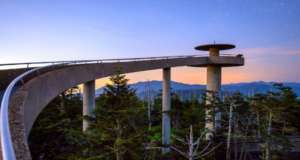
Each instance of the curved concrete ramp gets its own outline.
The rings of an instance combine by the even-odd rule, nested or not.
[[[22,68],[18,69],[14,69],[0,70],[0,91],[4,91],[10,82],[14,79],[19,75],[31,69],[32,68]]]
[[[106,63],[85,64],[71,65],[66,65],[58,67],[49,67],[33,76],[27,77],[22,85],[14,91],[13,95],[10,98],[9,108],[10,128],[15,152],[17,160],[30,160],[31,157],[27,142],[27,138],[33,125],[35,120],[39,114],[49,102],[62,92],[74,86],[93,80],[112,75],[118,69],[120,69],[122,73],[126,73],[150,70],[164,68],[182,66],[198,66],[202,67],[210,65],[235,66],[240,66],[244,64],[244,59],[241,57],[230,56],[210,57],[200,57],[186,56],[188,57],[165,59],[157,59],[133,61],[124,62]]]

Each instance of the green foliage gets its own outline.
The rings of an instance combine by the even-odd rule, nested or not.
[[[45,160],[60,159],[64,159],[69,156],[76,154],[82,150],[80,146],[84,142],[81,131],[82,118],[81,117],[82,103],[79,95],[69,94],[64,93],[59,96],[52,101],[44,110],[39,116],[36,121],[31,131],[29,138],[29,144],[31,152],[33,159],[41,159]]]
[[[142,145],[145,133],[146,122],[145,115],[146,112],[143,104],[137,97],[134,90],[133,90],[127,85],[128,79],[126,79],[124,75],[118,73],[109,78],[112,83],[106,85],[104,93],[99,97],[96,100],[97,105],[94,113],[94,117],[90,117],[91,123],[89,130],[87,132],[87,136],[91,136],[93,143],[97,144],[102,148],[104,148],[105,152],[99,150],[94,150],[90,153],[97,156],[103,153],[110,153],[107,157],[111,156],[111,159],[125,159],[122,157],[126,157],[132,159],[140,159],[143,154],[143,147]]]
[[[111,83],[106,85],[104,92],[96,100],[96,107],[92,117],[82,117],[82,102],[79,94],[75,94],[77,89],[74,88],[63,93],[51,102],[38,117],[32,129],[29,139],[29,144],[32,154],[33,159],[38,160],[52,160],[56,159],[81,160],[138,159],[154,160],[162,158],[161,152],[159,148],[161,145],[161,117],[162,113],[161,108],[162,104],[161,93],[154,98],[151,114],[152,125],[151,129],[148,129],[146,103],[139,100],[134,90],[129,87],[128,82],[124,75],[118,72],[110,78]],[[203,95],[203,99],[199,100],[195,98],[187,101],[182,101],[178,95],[172,93],[171,98],[171,109],[172,137],[185,137],[189,132],[190,125],[193,126],[195,137],[200,137],[205,131],[204,127],[205,123],[205,109],[217,110],[222,112],[222,127],[217,133],[216,143],[226,141],[228,135],[230,106],[233,106],[232,114],[233,118],[230,150],[232,155],[231,159],[244,159],[248,154],[245,149],[246,141],[258,141],[260,145],[260,153],[261,159],[267,159],[269,154],[270,159],[280,159],[293,147],[289,137],[299,135],[300,129],[300,101],[291,89],[280,84],[274,84],[276,89],[267,93],[256,94],[251,97],[246,97],[238,93],[227,94],[223,99],[219,99],[218,95],[214,95],[213,100],[206,104],[208,100],[206,94]],[[226,147],[224,144],[221,148],[205,157],[205,159],[213,159],[225,153]],[[87,131],[83,133],[81,128],[83,118],[87,119],[91,123]],[[167,157],[174,157],[178,160],[185,159],[177,153],[173,151]],[[183,144],[172,139],[172,145],[184,150]],[[199,149],[201,151],[208,142],[202,139]]]

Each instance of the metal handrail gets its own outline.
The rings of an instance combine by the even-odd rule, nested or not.
[[[0,68],[2,66],[13,66],[22,65],[26,65],[25,69],[26,68],[29,68],[31,64],[32,65],[36,65],[51,64],[51,65],[65,63],[77,64],[88,63],[101,63],[118,62],[137,61],[150,60],[154,60],[159,59],[157,60],[168,59],[180,58],[193,57],[206,57],[203,55],[179,55],[177,56],[169,56],[151,57],[132,58],[113,59],[99,59],[81,60],[76,60],[58,61],[49,61],[33,62],[29,62],[11,63],[6,63],[0,64]],[[232,54],[222,54],[219,56],[235,56]]]
[[[0,66],[17,65],[24,65],[24,64],[28,66],[31,64],[52,64],[47,66],[39,67],[35,68],[23,73],[16,78],[8,85],[7,89],[6,89],[1,102],[0,117],[0,134],[1,142],[2,154],[2,158],[5,160],[16,160],[16,158],[15,154],[11,137],[9,122],[9,114],[8,110],[10,97],[11,96],[14,89],[19,82],[23,80],[27,76],[39,70],[50,67],[61,65],[70,65],[87,64],[85,63],[91,64],[95,63],[96,64],[102,63],[125,62],[135,61],[158,60],[162,60],[166,59],[167,60],[179,58],[201,57],[205,57],[204,56],[198,55],[188,55],[184,56],[169,56],[155,57],[135,58],[113,59],[90,60],[68,61],[52,61],[38,62],[18,63],[14,63],[0,64]]]
[[[15,78],[8,86],[6,89],[2,98],[1,104],[0,115],[0,136],[1,140],[2,158],[5,160],[14,160],[16,159],[15,154],[13,147],[10,130],[9,123],[9,117],[8,119],[9,114],[8,110],[10,97],[12,93],[14,88],[19,81],[22,81],[23,78],[43,68],[50,67],[48,66],[43,66],[45,67],[35,68],[24,73]]]
[[[100,62],[100,61],[104,63],[105,62],[114,62],[118,61],[119,62],[135,60],[141,60],[160,59],[175,58],[179,58],[188,57],[186,56],[162,56],[160,57],[147,57],[135,58],[131,58],[113,59],[97,59],[83,60],[79,60],[61,61],[48,61],[34,62],[30,62],[12,63],[8,63],[0,64],[0,66],[18,65],[23,65],[40,64],[49,64],[66,63],[78,63],[95,62]],[[197,55],[193,55],[191,56],[195,56]]]

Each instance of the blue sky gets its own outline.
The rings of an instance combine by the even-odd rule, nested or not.
[[[228,83],[232,82],[261,80],[272,81],[300,81],[300,1],[294,0],[241,0],[237,1],[229,0],[185,0],[159,0],[84,0],[80,1],[54,0],[24,1],[0,0],[0,63],[32,61],[90,59],[157,56],[193,54],[206,54],[192,50],[198,44],[217,42],[232,43],[238,47],[228,53],[243,53],[246,58],[246,66],[224,70],[223,82]],[[205,69],[178,68],[174,70],[174,80],[190,83],[205,83]],[[162,76],[157,71],[153,71],[147,79],[158,79]],[[136,80],[143,80],[145,73],[131,76]],[[201,72],[197,78],[189,74]],[[180,77],[191,77],[185,79]]]

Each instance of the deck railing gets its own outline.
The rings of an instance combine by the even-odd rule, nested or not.
[[[150,57],[132,58],[112,59],[101,59],[81,60],[76,60],[56,61],[48,61],[34,62],[30,62],[10,63],[4,63],[0,64],[0,69],[15,68],[28,68],[39,67],[48,65],[65,64],[76,64],[95,63],[104,63],[123,62],[137,61],[154,60],[170,59],[179,58],[198,57],[206,57],[208,56],[198,54],[200,55],[188,55],[170,56]],[[234,56],[236,55],[230,54],[220,54],[220,56]]]

